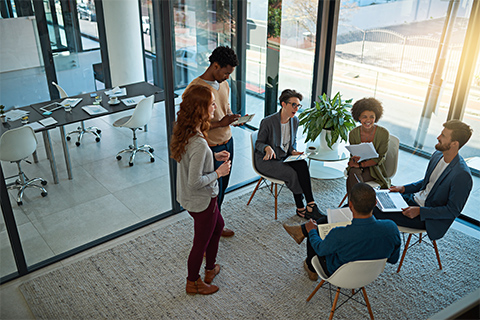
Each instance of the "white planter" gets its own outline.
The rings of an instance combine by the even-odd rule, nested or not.
[[[336,142],[332,145],[332,149],[328,147],[326,137],[327,135],[331,135],[331,131],[329,130],[324,130],[326,129],[322,130],[320,134],[315,141],[307,143],[307,149],[309,152],[313,152],[315,153],[328,151],[337,150],[340,144],[340,138],[338,138]]]

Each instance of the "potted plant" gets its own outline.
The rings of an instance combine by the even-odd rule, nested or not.
[[[315,141],[322,131],[330,131],[330,133],[325,135],[327,147],[333,150],[332,146],[340,139],[340,141],[348,141],[348,134],[356,125],[350,111],[352,104],[351,105],[352,99],[342,101],[340,91],[331,99],[328,98],[325,93],[321,96],[318,96],[319,100],[315,101],[315,106],[303,111],[299,116],[300,121],[299,124],[304,126],[303,134],[306,134],[306,143],[310,141]]]
[[[4,112],[5,107],[4,105],[0,105],[0,117],[1,123],[5,123],[6,121],[5,110]]]

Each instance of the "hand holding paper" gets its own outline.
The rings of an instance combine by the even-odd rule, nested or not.
[[[373,158],[377,158],[379,156],[375,149],[372,142],[367,142],[369,143],[363,143],[352,145],[346,146],[346,149],[350,152],[352,156],[357,156],[360,158],[356,161],[359,162]]]

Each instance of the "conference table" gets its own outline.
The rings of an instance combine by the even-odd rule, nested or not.
[[[71,112],[66,112],[63,107],[54,111],[49,115],[44,115],[41,108],[55,102],[62,102],[65,98],[48,101],[34,104],[20,108],[20,110],[29,111],[29,115],[28,120],[30,124],[51,117],[55,119],[56,123],[48,126],[35,128],[35,132],[41,132],[43,137],[47,157],[50,163],[54,183],[58,185],[58,174],[49,130],[59,128],[66,167],[69,179],[73,179],[71,164],[64,126],[70,124],[75,123],[124,111],[134,109],[137,105],[127,105],[121,100],[142,95],[146,96],[155,95],[154,102],[164,101],[165,98],[164,91],[158,87],[146,82],[140,82],[119,87],[126,89],[126,95],[119,97],[121,103],[111,106],[108,102],[109,98],[105,93],[108,89],[100,90],[92,92],[68,97],[69,98],[81,98],[82,100],[73,108]],[[102,100],[100,104],[107,112],[91,115],[82,109],[82,106],[93,105],[95,101],[95,96],[101,96]],[[22,126],[21,120],[5,122],[0,127],[0,135],[7,130]],[[33,158],[37,163],[36,153]]]

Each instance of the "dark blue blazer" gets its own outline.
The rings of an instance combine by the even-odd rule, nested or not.
[[[427,233],[431,240],[436,240],[442,238],[457,216],[458,217],[463,209],[472,188],[473,182],[470,170],[462,157],[458,153],[455,157],[445,169],[432,188],[427,197],[425,202],[425,206],[420,208],[420,219],[425,222]],[[442,152],[436,151],[432,156],[429,162],[424,179],[405,186],[405,193],[415,193],[425,188],[435,167],[443,156]]]

